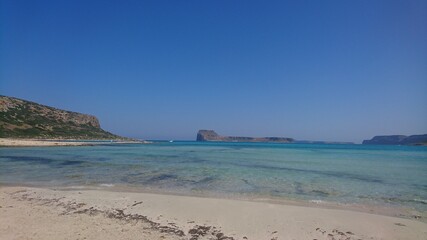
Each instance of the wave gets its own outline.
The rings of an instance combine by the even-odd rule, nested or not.
[[[102,184],[99,184],[100,187],[114,187],[114,184],[106,183]]]

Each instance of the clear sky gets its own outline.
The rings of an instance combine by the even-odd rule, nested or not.
[[[215,129],[219,134],[251,136],[280,136],[311,140],[360,141],[380,134],[416,134],[427,133],[427,1],[394,0],[326,1],[162,1],[64,1],[0,0],[0,94],[17,97],[64,109],[96,115],[105,129],[117,134],[148,139],[194,139],[198,129]]]

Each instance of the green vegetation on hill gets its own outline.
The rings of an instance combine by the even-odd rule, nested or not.
[[[3,96],[0,96],[0,137],[5,138],[42,138],[47,139],[51,138],[60,139],[125,139],[101,129],[97,118],[93,116],[79,113],[62,110],[15,98]]]

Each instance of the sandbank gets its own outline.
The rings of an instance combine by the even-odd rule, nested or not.
[[[110,142],[106,141],[91,141],[67,140],[67,141],[55,139],[22,139],[4,138],[0,138],[0,146],[3,147],[43,147],[66,146],[91,146],[105,144],[119,144],[142,143],[149,143],[145,141],[114,141]]]

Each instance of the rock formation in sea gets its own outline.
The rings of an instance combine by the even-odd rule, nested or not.
[[[294,141],[295,140],[291,138],[279,137],[252,137],[230,136],[223,136],[219,135],[213,130],[199,130],[197,134],[196,140],[199,141],[212,141],[233,142],[271,142],[286,143],[290,143]]]

